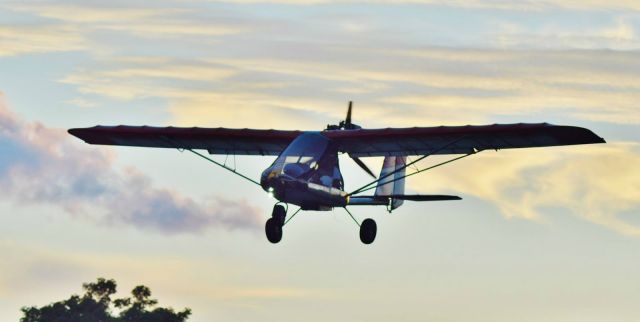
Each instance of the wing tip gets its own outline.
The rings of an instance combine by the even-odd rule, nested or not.
[[[67,131],[69,134],[78,138],[82,138],[80,136],[82,132],[82,129],[80,128],[70,128],[72,129],[68,129]]]
[[[555,126],[552,130],[556,137],[564,143],[563,145],[570,145],[593,144],[600,144],[607,143],[605,139],[601,137],[596,134],[591,130],[587,128],[575,126],[568,126]]]
[[[93,127],[91,128],[73,128],[66,130],[69,134],[76,137],[89,144],[93,144],[106,145],[110,144],[109,140],[105,138],[101,138],[98,136],[96,136],[92,130],[96,129],[98,127]]]

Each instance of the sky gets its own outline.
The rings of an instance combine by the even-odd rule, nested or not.
[[[640,311],[640,257],[640,42],[640,2],[633,0],[454,0],[379,0],[375,1],[295,0],[26,1],[1,0],[0,15],[0,321],[17,321],[22,306],[44,305],[81,291],[81,284],[102,277],[117,279],[121,296],[140,283],[149,286],[161,305],[193,309],[192,321],[564,321],[636,321]],[[607,140],[607,144],[481,153],[407,180],[409,193],[460,194],[462,202],[408,203],[391,214],[381,208],[365,207],[351,209],[358,219],[373,218],[378,222],[378,237],[373,245],[360,244],[357,227],[343,210],[301,213],[285,227],[281,244],[269,245],[262,229],[274,203],[262,190],[192,155],[171,150],[91,146],[65,133],[67,128],[117,124],[140,125],[319,130],[344,118],[349,100],[354,101],[354,122],[366,128],[537,122],[587,127]],[[368,182],[368,176],[347,158],[340,158],[348,191]],[[274,157],[237,157],[235,167],[256,178]],[[383,160],[369,157],[364,161],[377,172]],[[419,162],[422,168],[442,160],[439,156]]]

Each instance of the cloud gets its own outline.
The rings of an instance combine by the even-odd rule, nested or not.
[[[31,53],[56,52],[60,52],[82,50],[86,48],[86,42],[82,34],[79,29],[73,26],[55,25],[27,26],[4,26],[0,25],[0,56],[12,56]]]
[[[119,7],[116,5],[98,2],[92,5],[82,4],[68,4],[40,2],[32,3],[17,2],[4,6],[15,11],[28,12],[33,13],[46,18],[76,23],[119,23],[131,21],[135,21],[184,12],[184,10],[146,7]],[[68,13],[73,12],[73,14]]]
[[[210,0],[210,2],[221,2],[241,4],[258,4],[265,3],[295,5],[315,5],[338,4],[374,4],[397,5],[407,4],[430,5],[440,5],[453,7],[477,9],[490,9],[524,11],[556,9],[557,8],[580,10],[640,10],[640,4],[633,0],[615,0],[611,1],[603,0],[549,0],[545,1],[525,0],[515,0],[511,1],[497,0],[419,0]]]
[[[95,107],[96,105],[96,103],[80,97],[78,97],[65,101],[65,103],[68,103],[79,107],[86,108]]]
[[[547,220],[546,213],[555,208],[567,209],[576,216],[627,235],[640,236],[640,169],[636,166],[640,161],[640,145],[636,143],[609,143],[605,145],[523,150],[515,151],[504,150],[499,152],[487,151],[471,158],[457,163],[455,169],[443,168],[426,175],[424,179],[409,181],[414,188],[421,191],[454,191],[463,195],[476,197],[495,205],[505,217],[538,220]]]
[[[119,171],[114,168],[115,155],[104,150],[88,149],[72,139],[65,131],[48,128],[40,123],[28,123],[21,120],[7,108],[4,100],[0,100],[0,191],[2,195],[20,205],[47,204],[59,206],[73,216],[112,225],[130,225],[140,229],[167,233],[200,232],[210,228],[235,229],[254,229],[260,226],[260,216],[257,210],[244,201],[230,200],[218,197],[211,198],[204,202],[198,202],[173,190],[155,186],[152,180],[134,168]]]
[[[35,53],[80,51],[91,52],[98,55],[124,48],[112,45],[120,44],[128,49],[138,39],[144,38],[153,40],[171,38],[181,41],[187,41],[192,38],[201,43],[213,43],[212,37],[241,33],[248,30],[247,26],[231,23],[225,21],[217,22],[216,17],[200,17],[193,10],[176,8],[118,6],[117,4],[54,4],[45,2],[29,3],[16,2],[0,5],[0,10],[5,9],[11,14],[20,13],[11,25],[0,25],[0,57]],[[29,13],[36,17],[23,18],[22,13]],[[120,37],[109,37],[108,32],[118,33]],[[121,37],[123,35],[134,37]]]
[[[139,37],[154,38],[180,37],[183,36],[217,36],[241,33],[244,29],[236,27],[217,25],[195,25],[186,21],[159,21],[157,22],[118,24],[110,24],[99,26],[98,29],[127,32]]]
[[[468,9],[486,9],[536,12],[562,9],[567,10],[589,10],[593,11],[604,10],[640,10],[640,4],[634,0],[548,0],[544,1],[526,0],[426,0],[214,0],[192,1],[178,1],[174,0],[158,2],[157,7],[138,7],[129,5],[128,11],[122,6],[125,2],[117,1],[108,4],[104,3],[49,4],[45,2],[34,4],[24,4],[20,2],[9,3],[6,7],[16,10],[31,11],[36,10],[42,16],[47,18],[81,22],[92,22],[119,21],[149,18],[187,12],[191,7],[183,4],[195,5],[216,3],[240,5],[250,5],[271,4],[297,6],[328,5],[334,6],[360,4],[397,6],[398,5],[420,5],[443,6]],[[179,9],[163,8],[163,6],[172,6],[176,4],[181,5]],[[68,15],[69,10],[74,10],[78,15]]]
[[[136,7],[129,4],[121,5],[117,3],[75,4],[49,4],[45,2],[41,3],[24,4],[22,3],[6,5],[5,7],[14,11],[30,13],[43,18],[75,26],[82,29],[85,34],[98,31],[109,31],[124,32],[138,37],[153,38],[161,38],[181,36],[215,36],[240,33],[247,28],[220,23],[216,23],[211,19],[198,19],[197,14],[194,10],[181,8],[174,6],[167,8],[161,6]]]
[[[612,39],[616,39],[620,40],[629,41],[635,40],[637,36],[632,24],[628,21],[619,17],[614,27],[608,28],[602,31],[602,35],[607,38]]]
[[[634,25],[630,15],[612,15],[608,23],[598,23],[590,25],[580,25],[549,23],[535,27],[513,22],[507,23],[498,23],[491,39],[491,47],[502,48],[537,49],[571,48],[576,49],[610,49],[623,51],[640,49],[640,41],[637,37]]]
[[[134,57],[124,57],[102,64],[91,70],[78,70],[60,81],[75,85],[80,92],[124,100],[155,98],[165,99],[177,122],[184,125],[203,124],[227,125],[241,117],[250,125],[264,121],[240,115],[255,115],[265,110],[286,112],[287,108],[294,112],[324,114],[324,120],[333,120],[342,116],[342,104],[349,100],[356,100],[360,120],[367,120],[370,126],[434,125],[440,123],[494,122],[496,117],[530,115],[532,111],[540,115],[551,111],[582,120],[629,124],[640,124],[640,116],[637,112],[637,103],[640,99],[640,73],[632,66],[640,65],[640,57],[634,52],[590,51],[449,49],[428,47],[423,49],[399,50],[340,48],[323,48],[323,55],[332,59],[303,56],[293,59],[276,55],[270,58],[231,58],[221,57],[187,60],[168,57],[142,62]],[[286,126],[290,123],[272,116],[273,126]],[[304,124],[314,125],[303,119]]]

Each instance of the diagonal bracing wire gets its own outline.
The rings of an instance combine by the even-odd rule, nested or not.
[[[260,186],[260,183],[255,180],[250,178],[235,170],[206,156],[191,149],[184,149],[196,155],[225,169],[259,186]]]
[[[401,180],[408,177],[418,174],[422,172],[430,170],[447,164],[467,157],[480,152],[481,151],[479,151],[457,157],[437,164],[423,169],[421,169],[409,174],[407,174],[399,178],[395,178],[393,179],[380,184],[381,185],[383,185]],[[378,186],[372,186],[362,190],[357,193],[360,193],[371,190],[376,188]]]
[[[261,187],[261,184],[255,180],[250,178],[243,174],[236,171],[235,166],[236,168],[235,159],[235,153],[234,156],[234,168],[229,168],[231,167],[226,166],[227,157],[224,164],[216,161],[202,154],[197,152],[190,148],[181,148],[180,145],[175,143],[174,141],[167,137],[160,137],[163,139],[169,144],[175,147],[178,151],[182,152],[186,150],[218,166],[239,176]]]
[[[301,208],[300,208],[294,212],[284,223],[283,226],[285,225],[297,215],[295,214],[297,214],[303,209]]]
[[[403,166],[391,172],[386,175],[379,178],[363,186],[348,194],[350,196],[359,193],[363,191],[370,190],[372,185],[374,185],[391,176],[415,164],[420,161],[449,147],[466,138],[468,136],[463,136],[447,143],[428,154],[426,154],[411,162],[407,163]]]
[[[346,211],[356,224],[360,227],[361,225],[357,220],[347,208],[347,207],[342,208]]]

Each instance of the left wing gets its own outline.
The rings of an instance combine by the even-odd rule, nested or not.
[[[192,128],[176,127],[124,126],[98,126],[87,128],[70,129],[68,132],[90,144],[166,148],[189,149],[205,149],[211,154],[246,155],[277,155],[287,147],[302,132],[298,131],[264,130],[246,129],[208,128],[190,127]]]
[[[321,132],[326,136],[337,142],[340,150],[354,157],[381,156],[395,156],[441,154],[468,154],[478,150],[522,148],[555,146],[598,143],[605,143],[604,139],[600,138],[588,129],[571,126],[559,126],[546,123],[532,124],[518,123],[520,124],[498,124],[478,126],[450,126],[376,129],[362,129]]]

